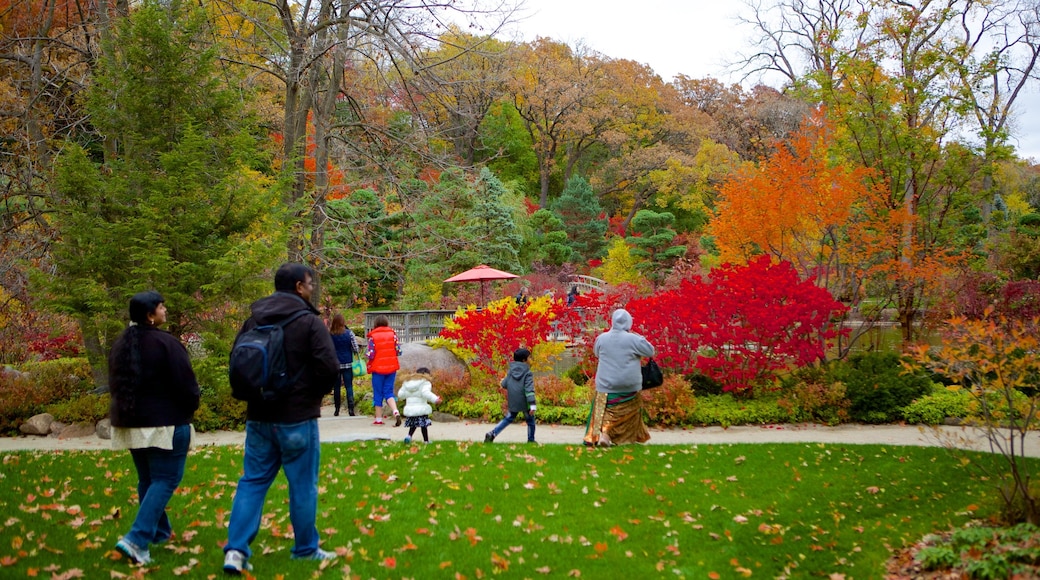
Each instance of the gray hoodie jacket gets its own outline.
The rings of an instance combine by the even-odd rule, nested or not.
[[[630,331],[632,324],[632,317],[625,309],[619,309],[613,312],[611,329],[597,337],[594,346],[594,354],[599,360],[595,379],[596,391],[608,393],[627,393],[641,390],[642,378],[640,363],[641,357],[649,357],[655,355],[655,348],[642,336]]]

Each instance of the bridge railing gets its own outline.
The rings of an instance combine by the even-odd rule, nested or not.
[[[387,317],[391,328],[395,329],[400,343],[420,342],[437,336],[444,327],[445,318],[451,318],[455,314],[455,310],[423,310],[419,311],[372,311],[364,313],[365,335],[374,327],[375,318],[381,314]]]
[[[596,290],[601,292],[610,285],[603,280],[589,276],[581,275],[572,275],[570,278],[570,284],[578,289],[579,292],[584,293],[590,290]]]

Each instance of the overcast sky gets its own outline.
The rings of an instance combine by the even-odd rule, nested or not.
[[[667,82],[680,73],[692,78],[713,77],[728,83],[742,82],[740,75],[729,70],[737,55],[748,51],[747,29],[737,25],[736,15],[745,5],[741,2],[730,0],[525,0],[525,19],[513,28],[519,40],[529,41],[540,35],[575,45],[579,40],[590,48],[609,57],[628,59],[647,64]],[[1018,102],[1019,114],[1012,140],[1020,156],[1040,162],[1040,82],[1035,82]],[[741,83],[746,89],[758,78]],[[768,84],[776,84],[777,80],[763,79]]]

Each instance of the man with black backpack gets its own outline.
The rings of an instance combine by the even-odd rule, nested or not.
[[[259,531],[265,496],[281,467],[289,484],[290,514],[295,540],[291,555],[293,559],[330,560],[337,554],[320,549],[316,524],[320,447],[317,421],[323,397],[331,391],[338,380],[339,364],[329,331],[310,302],[315,273],[302,264],[286,263],[279,268],[274,279],[275,293],[252,303],[250,316],[240,330],[229,362],[234,396],[248,400],[243,474],[237,485],[228,526],[228,541],[225,547],[224,571],[233,575],[252,569],[250,544]],[[250,364],[262,367],[259,372],[245,367]],[[241,344],[252,341],[251,348]]]

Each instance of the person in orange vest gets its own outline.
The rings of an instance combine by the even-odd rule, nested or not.
[[[396,374],[400,367],[398,357],[401,353],[400,345],[395,331],[389,327],[389,319],[384,315],[378,315],[375,320],[373,329],[368,333],[368,345],[366,353],[368,358],[368,369],[372,376],[373,401],[375,418],[373,425],[383,425],[383,407],[384,401],[389,406],[395,419],[395,426],[400,426],[402,422],[394,393],[394,386]]]

